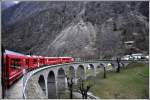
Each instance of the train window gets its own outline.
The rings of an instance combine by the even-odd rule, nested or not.
[[[29,63],[29,59],[26,59],[26,65],[30,64]]]
[[[63,60],[69,60],[69,58],[63,58]]]
[[[44,60],[45,59],[40,59],[40,63],[42,63]]]
[[[49,61],[55,61],[59,59],[56,58],[53,58],[49,59]]]
[[[19,59],[11,59],[11,68],[14,69],[19,69],[21,65],[20,61],[21,63],[21,60]]]
[[[33,59],[33,64],[36,64],[37,63],[37,59]]]

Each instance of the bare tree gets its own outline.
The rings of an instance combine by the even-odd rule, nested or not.
[[[79,85],[79,87],[78,87],[81,94],[82,94],[82,98],[85,99],[87,99],[87,93],[92,86],[92,84],[86,84],[86,80],[84,80],[80,79],[79,82],[80,80]]]
[[[118,63],[117,72],[119,73],[120,72],[120,68],[121,58],[119,57],[117,57],[117,65]]]
[[[69,87],[70,95],[70,99],[73,99],[73,86],[74,82],[73,84],[73,79],[72,77],[69,81],[69,77],[67,77],[68,89]]]
[[[104,78],[106,78],[106,66],[102,67],[104,68]]]

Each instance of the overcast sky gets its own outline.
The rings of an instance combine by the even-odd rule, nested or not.
[[[1,2],[2,4],[2,9],[4,9],[12,6],[19,3],[21,1],[3,1]]]

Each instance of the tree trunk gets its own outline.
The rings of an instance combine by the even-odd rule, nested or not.
[[[82,99],[84,99],[84,94],[82,92]]]
[[[85,99],[87,99],[87,90],[85,93]]]
[[[70,99],[74,98],[73,97],[73,80],[72,82],[73,78],[71,78],[71,82],[69,82],[69,78],[67,76],[67,81],[70,93]]]
[[[70,90],[70,99],[73,99],[72,90]]]
[[[104,78],[106,78],[106,67],[104,65]]]
[[[120,60],[121,59],[117,58],[117,62],[118,66],[117,71],[119,74],[120,70]]]

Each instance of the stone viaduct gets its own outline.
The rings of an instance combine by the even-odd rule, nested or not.
[[[107,65],[109,63],[113,63],[115,66],[110,69],[114,70],[117,68],[116,61],[97,61],[95,62],[82,62],[74,63],[64,64],[49,66],[43,67],[45,68],[38,69],[38,71],[34,72],[27,80],[24,91],[24,97],[27,98],[48,98],[52,99],[54,98],[58,98],[61,91],[65,91],[67,87],[67,82],[66,75],[69,75],[70,78],[73,78],[73,82],[76,84],[78,79],[80,78],[82,79],[86,79],[86,74],[85,74],[88,69],[92,70],[91,71],[91,76],[96,76],[96,70],[97,70],[104,67],[105,65],[106,69],[110,70],[109,69]],[[31,91],[31,86],[32,86],[32,90]],[[33,85],[34,82],[34,87]],[[126,64],[128,64],[127,62]],[[103,64],[104,66],[102,66]]]
[[[66,76],[68,76],[71,78],[73,78],[73,82],[76,84],[78,79],[81,78],[81,79],[85,79],[87,78],[86,74],[87,70],[91,70],[90,73],[92,76],[96,76],[97,72],[97,70],[102,69],[100,68],[106,67],[106,70],[116,70],[117,66],[117,64],[115,60],[114,61],[110,60],[112,61],[100,61],[82,62],[75,62],[71,63],[61,64],[46,66],[42,67],[24,74],[23,78],[19,80],[21,82],[17,82],[18,85],[14,85],[11,89],[8,90],[9,97],[7,94],[6,98],[28,98],[32,98],[36,99],[45,98],[51,99],[55,98],[55,99],[59,98],[59,94],[63,91],[67,90],[67,80]],[[122,66],[123,67],[127,67],[125,66],[131,62],[132,61],[123,61]],[[109,67],[107,63],[110,63],[114,66]],[[16,92],[17,90],[17,94]]]

